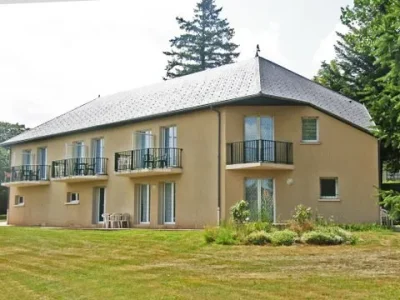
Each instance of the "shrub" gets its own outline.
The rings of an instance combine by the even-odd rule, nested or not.
[[[357,238],[349,232],[339,227],[335,226],[330,226],[326,227],[319,227],[317,230],[308,232],[302,236],[301,241],[308,244],[321,245],[336,245],[346,243],[354,244],[357,242]]]
[[[276,231],[274,232],[270,235],[272,244],[275,245],[284,245],[288,246],[294,244],[297,237],[298,237],[296,233],[290,230],[286,230],[288,229],[281,231]]]
[[[218,244],[227,245],[231,245],[236,244],[237,238],[237,234],[233,228],[227,227],[220,227],[217,231],[217,236],[216,234],[215,242]]]
[[[215,227],[206,227],[204,232],[204,236],[205,240],[207,243],[211,243],[215,242],[218,232],[219,228]]]
[[[314,224],[310,221],[309,223],[308,221],[300,224],[292,220],[293,221],[289,221],[289,225],[288,229],[295,232],[299,235],[304,234],[302,233],[306,232],[310,231],[314,229]]]
[[[373,223],[369,224],[340,224],[336,225],[343,229],[350,231],[358,232],[365,231],[381,231],[388,230],[388,228],[378,224]]]
[[[247,236],[246,242],[247,244],[258,245],[264,245],[271,242],[271,238],[269,234],[268,234],[264,231],[254,231]]]
[[[248,220],[250,216],[250,212],[248,208],[248,204],[246,201],[242,200],[231,207],[231,213],[233,221],[238,224],[243,224],[248,221]]]
[[[311,231],[306,233],[302,236],[301,241],[308,244],[319,245],[336,245],[341,244],[345,241],[344,240],[341,236],[331,233],[324,231],[317,230],[315,231]]]

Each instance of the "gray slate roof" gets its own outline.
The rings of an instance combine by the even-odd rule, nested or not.
[[[98,98],[62,115],[6,141],[2,145],[8,145],[70,133],[76,131],[94,128],[101,126],[129,121],[138,121],[144,118],[153,117],[215,105],[219,105],[238,99],[262,95],[279,99],[280,101],[293,100],[308,104],[327,112],[367,132],[372,124],[371,118],[366,108],[359,103],[321,86],[268,60],[261,58],[253,58],[253,59],[197,73],[145,87]]]

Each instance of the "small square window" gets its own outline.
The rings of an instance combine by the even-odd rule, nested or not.
[[[67,194],[67,203],[78,203],[79,201],[79,193],[73,192],[71,192]]]
[[[24,197],[19,195],[17,195],[16,194],[15,199],[14,205],[19,206],[25,205],[24,204]]]
[[[321,199],[333,199],[338,198],[338,179],[336,178],[321,178],[320,181],[320,195]]]
[[[318,118],[314,117],[305,117],[307,118],[302,118],[302,141],[305,142],[318,142],[319,138]]]

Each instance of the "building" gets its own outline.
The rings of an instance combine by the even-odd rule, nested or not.
[[[130,213],[133,227],[201,228],[229,218],[230,207],[241,199],[247,200],[251,208],[251,219],[279,222],[289,219],[296,205],[301,204],[312,207],[327,218],[333,216],[338,223],[378,222],[379,212],[375,188],[378,184],[378,142],[370,132],[371,118],[366,108],[361,104],[323,87],[268,60],[258,57],[250,60],[205,71],[138,89],[96,99],[5,142],[1,145],[12,149],[12,177],[2,185],[10,187],[9,223],[17,225],[36,225],[89,227],[101,225],[103,212]]]

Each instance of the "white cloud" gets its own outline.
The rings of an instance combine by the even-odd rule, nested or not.
[[[312,63],[313,69],[313,75],[316,74],[320,67],[322,61],[329,61],[335,58],[335,53],[334,46],[339,38],[335,32],[346,33],[347,27],[340,22],[338,22],[333,29],[325,38],[321,40],[319,47],[314,54]]]

